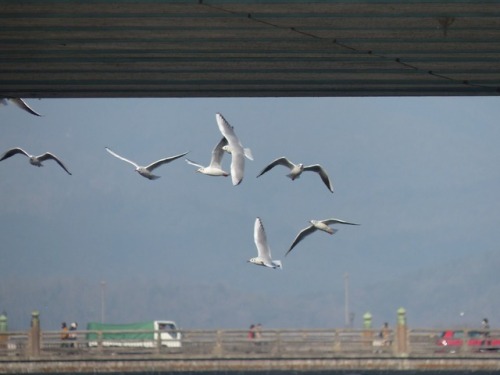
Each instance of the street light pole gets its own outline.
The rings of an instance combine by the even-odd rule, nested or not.
[[[101,323],[104,323],[105,311],[105,291],[106,283],[105,281],[101,281],[100,285],[101,287]]]
[[[347,272],[344,274],[344,278],[345,298],[345,325],[346,327],[350,327],[350,323],[349,304],[349,276]]]

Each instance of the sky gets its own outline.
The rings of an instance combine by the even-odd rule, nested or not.
[[[17,155],[0,162],[0,278],[4,281],[21,277],[28,280],[75,277],[111,285],[135,278],[193,284],[223,284],[239,290],[290,297],[332,291],[341,294],[348,273],[351,290],[366,288],[378,282],[400,280],[404,275],[446,265],[455,260],[495,253],[500,242],[500,202],[498,194],[500,184],[499,107],[497,97],[413,97],[409,98],[359,98],[117,99],[30,99],[29,104],[44,116],[36,118],[13,105],[0,107],[0,153],[17,146],[36,156],[49,150],[61,159],[72,173],[71,177],[53,161],[45,161],[42,169],[30,165],[25,157]],[[254,161],[246,161],[244,180],[239,186],[233,186],[230,178],[203,176],[181,158],[154,170],[160,178],[151,182],[137,174],[132,166],[106,153],[105,146],[142,165],[188,151],[187,158],[204,165],[209,163],[211,152],[221,136],[214,117],[218,111],[229,121],[244,146],[252,150]],[[321,164],[332,179],[335,191],[331,194],[315,173],[305,173],[295,181],[288,180],[286,168],[278,166],[257,179],[259,172],[271,161],[284,155],[296,163]],[[257,255],[252,233],[256,217],[262,218],[273,258],[283,260],[283,271],[259,267],[245,261]],[[308,220],[333,218],[361,224],[357,226],[336,225],[337,233],[333,237],[319,231],[307,237],[284,257],[297,233],[308,225]],[[225,154],[222,165],[229,171],[230,156]]]

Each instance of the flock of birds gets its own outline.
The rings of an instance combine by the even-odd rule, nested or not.
[[[212,151],[211,159],[209,166],[203,166],[186,158],[185,161],[189,164],[197,167],[196,172],[211,176],[231,176],[232,183],[235,187],[242,182],[244,175],[245,159],[254,160],[250,148],[244,148],[233,128],[221,114],[217,113],[215,118],[222,137]],[[295,164],[285,157],[279,157],[266,166],[257,176],[258,178],[278,165],[288,168],[290,172],[286,175],[293,181],[300,177],[303,172],[313,172],[317,173],[330,192],[334,193],[333,185],[326,171],[318,164],[305,166],[301,163]],[[258,216],[254,225],[254,240],[257,250],[257,257],[250,258],[247,262],[274,269],[282,269],[282,262],[278,260],[273,260],[262,221]],[[310,225],[300,231],[285,254],[288,255],[296,245],[309,235],[317,231],[323,231],[331,235],[338,231],[329,226],[335,224],[360,225],[335,218],[322,220],[309,220]],[[147,179],[154,180],[161,177],[153,174],[154,169],[185,156],[188,152],[160,159],[146,166],[142,166],[133,161],[121,156],[106,146],[106,151],[113,156],[134,166],[136,172]],[[18,154],[25,155],[33,166],[41,167],[43,162],[47,160],[53,160],[71,176],[71,173],[61,160],[49,151],[35,157],[19,147],[15,147],[6,151],[0,158],[0,162]],[[41,116],[28,105],[22,98],[0,98],[0,104],[12,103],[29,113],[36,116]],[[230,172],[224,171],[222,167],[222,160],[225,153],[229,153],[231,157]]]

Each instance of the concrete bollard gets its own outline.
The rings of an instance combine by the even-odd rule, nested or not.
[[[220,357],[223,353],[222,340],[222,332],[221,330],[217,330],[216,333],[216,341],[212,351],[212,355],[216,357]]]
[[[396,347],[398,355],[404,355],[408,353],[407,333],[406,310],[402,307],[397,310],[397,316],[396,339],[396,343],[397,343]]]
[[[0,349],[6,349],[7,347],[8,336],[7,331],[8,331],[7,316],[5,312],[3,312],[0,316]]]
[[[371,346],[372,346],[373,342],[372,320],[372,315],[370,312],[366,312],[363,316],[363,326],[364,330],[363,331],[363,341],[364,345]]]
[[[0,314],[0,332],[7,332],[8,330],[8,320],[7,316],[5,312],[2,312],[1,316]]]
[[[37,357],[40,355],[40,328],[39,311],[32,311],[31,326],[29,337],[30,356]]]

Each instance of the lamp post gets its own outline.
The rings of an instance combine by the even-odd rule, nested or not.
[[[350,327],[350,323],[349,304],[349,277],[348,273],[345,273],[344,276],[345,299],[345,327]]]
[[[101,281],[100,283],[101,289],[101,323],[104,323],[105,317],[105,293],[106,283],[105,281]]]

